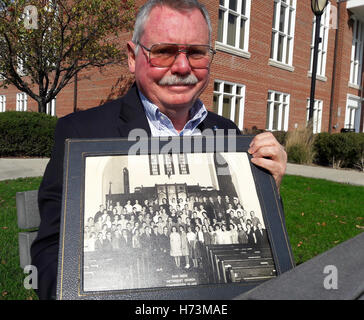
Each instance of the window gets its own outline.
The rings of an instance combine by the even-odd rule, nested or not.
[[[27,109],[27,95],[24,93],[17,93],[16,98],[16,111],[26,111]]]
[[[230,46],[234,48],[239,50],[248,51],[249,34],[250,14],[250,8],[251,0],[220,0],[219,11],[218,38],[217,40],[224,45]]]
[[[347,104],[345,118],[345,128],[354,130],[355,132],[359,132],[360,128],[361,108],[361,99],[358,97],[349,95],[347,99]]]
[[[181,175],[184,174],[189,174],[189,167],[187,159],[187,155],[185,154],[178,154],[179,172]]]
[[[17,72],[19,75],[20,76],[24,76],[26,75],[24,67],[24,61],[20,58],[18,56],[17,61]]]
[[[160,175],[160,170],[159,159],[157,154],[151,154],[149,155],[150,171],[150,175]]]
[[[0,95],[0,112],[5,112],[6,110],[6,96],[4,95]]]
[[[331,6],[329,1],[328,4],[321,18],[320,29],[320,34],[321,42],[319,42],[318,49],[317,71],[317,75],[325,77],[326,65],[326,59],[327,53],[328,41],[330,22],[330,14]],[[315,35],[316,23],[316,19],[314,16],[313,21],[311,49],[310,71],[312,74],[313,57],[314,49]]]
[[[312,117],[313,123],[313,133],[320,133],[321,131],[322,113],[323,105],[323,101],[321,100],[316,100],[316,98],[314,102],[313,119]],[[309,118],[310,100],[311,99],[307,99],[307,113],[306,122],[308,123]]]
[[[354,20],[353,27],[353,36],[351,56],[350,74],[350,78],[349,83],[359,86],[361,85],[362,68],[363,58],[364,52],[363,54],[364,31],[364,23],[358,20]]]
[[[228,82],[217,80],[214,83],[214,97],[213,95],[214,111],[220,115],[235,122],[239,129],[243,129],[244,106],[245,98],[245,86],[243,85]]]
[[[46,114],[48,114],[52,116],[56,116],[56,98],[53,99],[49,102],[47,103],[46,108]]]
[[[165,174],[169,176],[175,174],[173,162],[172,154],[163,154],[164,162],[164,164]]]
[[[272,30],[271,53],[271,59],[292,66],[293,48],[294,34],[295,22],[295,18],[296,0],[274,0],[274,6],[273,21]]]
[[[280,131],[288,131],[289,106],[290,100],[290,95],[288,94],[273,91],[269,91],[268,94],[267,112],[266,119],[266,129],[273,131],[277,130]]]

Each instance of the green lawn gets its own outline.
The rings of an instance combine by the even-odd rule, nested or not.
[[[295,176],[285,176],[281,188],[281,194],[283,199],[288,233],[295,258],[297,264],[301,263],[364,231],[364,187],[341,184],[319,179],[311,179]]]
[[[281,188],[281,194],[283,199],[288,233],[297,265],[364,231],[364,187],[359,187],[319,180],[293,176],[285,176]],[[19,179],[8,181],[0,181],[0,299],[37,299],[33,291],[24,289],[23,282],[25,275],[19,266],[17,235],[19,231],[17,227],[16,220],[15,193],[21,191],[37,189],[42,178],[30,178],[28,179]]]

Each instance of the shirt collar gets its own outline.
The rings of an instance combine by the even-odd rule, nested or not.
[[[159,110],[159,108],[143,95],[139,89],[139,95],[146,114],[146,116],[150,124],[154,126],[157,130],[167,132],[163,129],[175,130],[170,119]],[[197,99],[196,101],[189,111],[190,115],[190,120],[186,123],[184,128],[179,135],[187,134],[190,135],[206,117],[208,113],[206,108],[200,99]]]

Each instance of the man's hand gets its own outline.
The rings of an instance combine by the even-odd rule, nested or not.
[[[267,132],[256,135],[250,145],[248,152],[253,156],[252,163],[256,165],[266,169],[271,172],[276,182],[278,189],[279,190],[282,179],[284,174],[286,170],[287,159],[287,155],[282,145],[281,146],[271,132]]]

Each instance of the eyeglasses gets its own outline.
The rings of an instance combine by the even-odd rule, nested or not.
[[[149,48],[146,47],[139,42],[137,43],[149,53],[149,62],[152,66],[159,67],[171,67],[175,61],[178,54],[182,52],[185,53],[191,67],[199,69],[200,68],[208,68],[211,62],[216,51],[212,49],[209,45],[188,45],[184,44],[162,43],[154,44]]]

